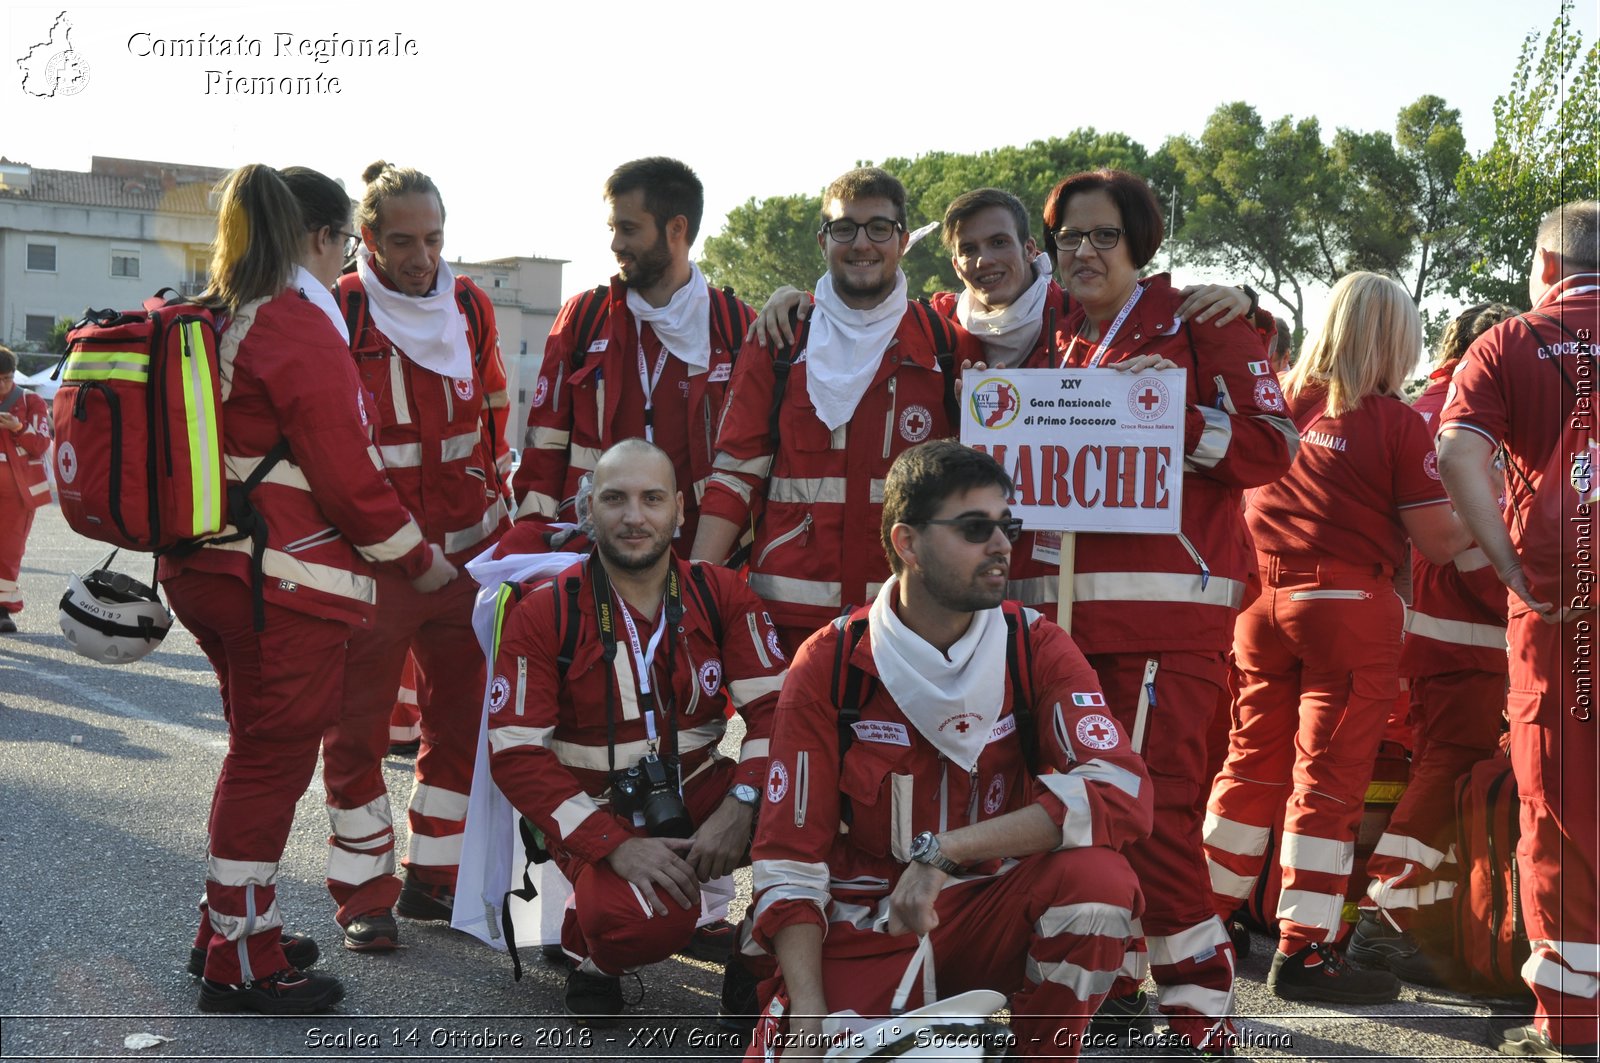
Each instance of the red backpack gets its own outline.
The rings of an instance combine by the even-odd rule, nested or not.
[[[1503,753],[1479,762],[1456,783],[1457,853],[1461,877],[1455,896],[1454,954],[1459,966],[1469,974],[1468,990],[1496,995],[1525,995],[1528,991],[1520,976],[1520,969],[1529,956],[1530,946],[1522,916],[1516,848],[1520,836],[1518,788],[1509,759]]]

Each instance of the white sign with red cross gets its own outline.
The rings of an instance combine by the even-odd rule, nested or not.
[[[1127,373],[1109,369],[968,370],[963,376],[961,442],[994,456],[1016,483],[1010,509],[1030,530],[1170,534],[1180,531],[1187,373],[1180,369]]]

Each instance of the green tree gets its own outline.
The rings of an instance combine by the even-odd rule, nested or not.
[[[809,287],[822,272],[823,260],[815,239],[820,211],[820,196],[799,194],[750,200],[730,211],[723,231],[706,239],[700,265],[710,284],[731,286],[741,298],[757,308],[781,284]]]
[[[1462,201],[1455,181],[1468,158],[1458,109],[1448,107],[1444,99],[1426,94],[1400,111],[1394,135],[1399,159],[1409,174],[1408,196],[1411,207],[1411,234],[1416,244],[1411,292],[1418,302],[1470,261],[1468,233]]]
[[[1457,180],[1468,229],[1470,259],[1452,270],[1446,283],[1455,294],[1476,300],[1494,299],[1521,306],[1526,300],[1526,282],[1534,233],[1543,215],[1563,203],[1600,195],[1600,45],[1583,46],[1582,35],[1571,24],[1571,0],[1567,0],[1540,48],[1540,33],[1532,32],[1525,38],[1510,88],[1494,103],[1495,141],[1489,149],[1462,168]]]

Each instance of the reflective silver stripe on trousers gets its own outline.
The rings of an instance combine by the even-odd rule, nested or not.
[[[842,586],[837,582],[805,580],[765,573],[752,573],[749,578],[749,586],[762,598],[768,601],[824,607],[839,608],[841,600]]]
[[[1073,583],[1075,600],[1079,602],[1100,601],[1162,601],[1238,608],[1243,599],[1244,585],[1238,581],[1213,575],[1202,590],[1199,574],[1187,574],[1148,572],[1101,572],[1075,575]]]

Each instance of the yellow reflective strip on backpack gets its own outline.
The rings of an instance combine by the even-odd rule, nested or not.
[[[514,588],[509,584],[502,584],[496,596],[492,645],[491,658],[489,662],[489,668],[492,675],[495,660],[498,658],[506,610],[508,605],[514,598]]]
[[[191,537],[219,530],[223,527],[222,498],[218,490],[221,473],[220,421],[211,367],[205,346],[204,322],[191,321],[183,324],[180,337],[181,351],[184,358],[183,391],[191,480]]]
[[[148,353],[125,351],[75,351],[70,355],[62,377],[64,382],[114,379],[140,383],[148,383],[150,358]]]

